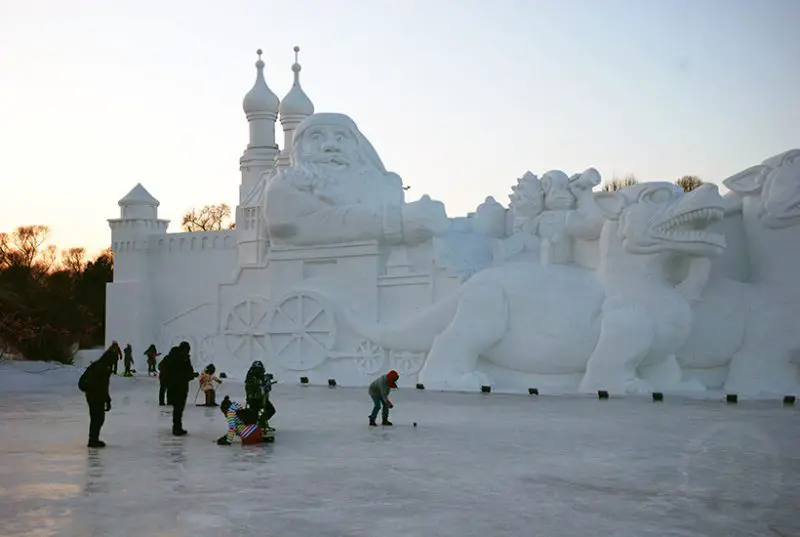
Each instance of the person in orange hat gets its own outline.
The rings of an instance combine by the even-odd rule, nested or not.
[[[391,389],[396,389],[399,375],[395,370],[390,370],[389,372],[379,377],[372,382],[369,387],[369,394],[373,402],[374,406],[369,418],[369,426],[377,426],[376,420],[378,412],[382,410],[382,425],[387,426],[392,426],[392,423],[388,420],[389,414],[389,409],[393,408],[393,404],[388,397]]]

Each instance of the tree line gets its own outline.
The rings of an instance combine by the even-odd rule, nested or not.
[[[25,359],[71,363],[76,349],[104,345],[106,284],[113,281],[113,254],[109,248],[92,259],[87,259],[85,248],[70,248],[59,252],[55,245],[45,245],[51,229],[44,225],[19,226],[10,233],[0,233],[0,356],[6,354],[19,356]]]
[[[635,185],[639,182],[634,174],[629,174],[621,178],[614,177],[609,181],[603,184],[602,189],[604,191],[617,191],[627,186]],[[704,183],[698,176],[690,175],[685,175],[675,181],[675,184],[682,188],[686,192],[690,192]]]

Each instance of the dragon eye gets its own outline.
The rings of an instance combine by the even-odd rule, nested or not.
[[[644,195],[644,201],[652,203],[663,203],[671,200],[673,196],[673,192],[669,189],[661,188],[654,191],[649,192]]]

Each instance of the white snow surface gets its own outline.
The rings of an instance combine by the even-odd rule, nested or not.
[[[600,401],[593,397],[444,393],[403,389],[392,393],[394,428],[367,428],[365,418],[372,405],[364,389],[303,387],[291,382],[274,387],[276,441],[273,445],[220,447],[213,442],[227,430],[220,410],[192,406],[195,381],[185,416],[186,438],[170,436],[171,409],[157,406],[158,381],[144,376],[112,379],[113,406],[101,436],[109,445],[103,450],[86,449],[88,411],[76,384],[81,369],[25,362],[0,362],[0,536],[137,536],[362,536],[367,537],[468,536],[681,536],[800,535],[800,475],[798,407],[786,407],[775,401],[741,401],[738,405],[670,397],[658,404],[637,396]],[[241,381],[226,381],[218,394],[243,399]]]

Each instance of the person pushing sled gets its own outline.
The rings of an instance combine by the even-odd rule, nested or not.
[[[228,432],[217,440],[217,444],[223,446],[228,446],[232,444],[236,437],[240,438],[242,445],[249,445],[275,441],[273,431],[264,431],[256,423],[258,419],[257,413],[250,409],[246,409],[240,403],[233,401],[226,395],[220,405],[220,409],[227,419],[228,425]]]
[[[378,412],[382,410],[382,426],[390,426],[394,425],[389,421],[389,410],[393,408],[393,404],[388,397],[391,389],[396,389],[399,375],[395,370],[390,370],[389,372],[377,378],[370,384],[368,392],[374,404],[373,409],[369,417],[369,426],[377,426],[376,420]]]

